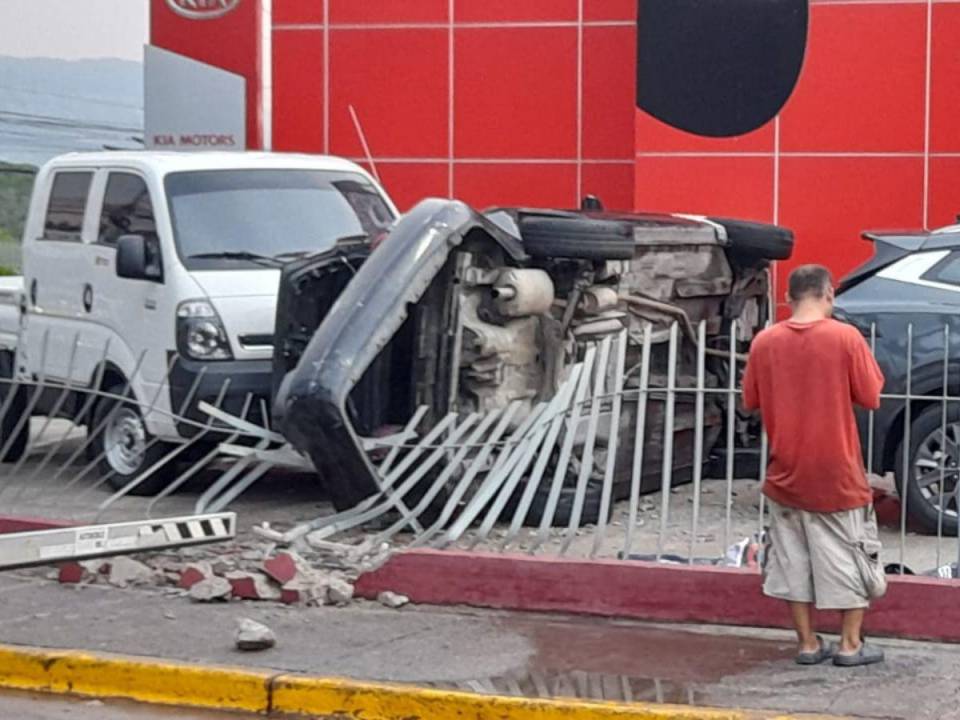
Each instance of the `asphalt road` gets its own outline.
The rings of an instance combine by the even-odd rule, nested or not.
[[[174,708],[162,708],[121,701],[104,702],[97,700],[0,691],[0,720],[208,720],[252,720],[256,715]]]

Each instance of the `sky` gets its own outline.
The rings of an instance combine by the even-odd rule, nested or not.
[[[47,57],[74,59],[110,57],[142,61],[142,49],[148,34],[148,0],[0,0],[0,54],[18,57]]]

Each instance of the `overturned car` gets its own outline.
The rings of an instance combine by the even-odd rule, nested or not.
[[[673,417],[670,441],[673,482],[682,482],[706,456],[694,452],[694,433],[699,424],[706,451],[718,444],[727,415],[722,395],[703,394],[704,406],[696,413],[694,394],[677,394],[667,408],[671,331],[676,358],[674,387],[695,387],[698,331],[706,340],[705,387],[728,387],[731,354],[744,349],[769,318],[769,261],[790,256],[794,236],[781,227],[716,218],[507,208],[478,212],[460,202],[429,198],[408,212],[381,242],[349,238],[330,251],[288,264],[281,279],[274,350],[274,423],[288,441],[311,460],[338,510],[349,508],[399,482],[397,471],[406,456],[411,480],[401,489],[407,503],[434,510],[458,503],[496,476],[502,478],[480,503],[499,497],[500,509],[525,522],[564,522],[573,510],[585,522],[638,484],[640,493],[660,488],[666,413]],[[751,420],[738,414],[734,420],[740,444],[750,444]],[[371,440],[394,437],[387,459]],[[634,463],[638,421],[644,450],[639,467]]]

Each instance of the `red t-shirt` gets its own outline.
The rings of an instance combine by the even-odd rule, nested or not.
[[[752,344],[743,383],[743,401],[748,410],[760,409],[769,438],[770,456],[764,493],[779,504],[813,512],[836,512],[866,506],[873,498],[866,479],[853,405],[875,410],[879,405],[884,378],[866,342],[856,329],[831,319],[810,323],[782,322],[760,333]]]

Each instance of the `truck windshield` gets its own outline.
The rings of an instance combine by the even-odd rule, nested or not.
[[[340,238],[364,235],[372,239],[388,229],[394,218],[392,212],[377,189],[362,176],[354,173],[305,170],[271,170],[183,171],[167,175],[165,184],[177,250],[184,265],[188,270],[241,269],[270,266],[269,259],[284,260],[329,249]]]

